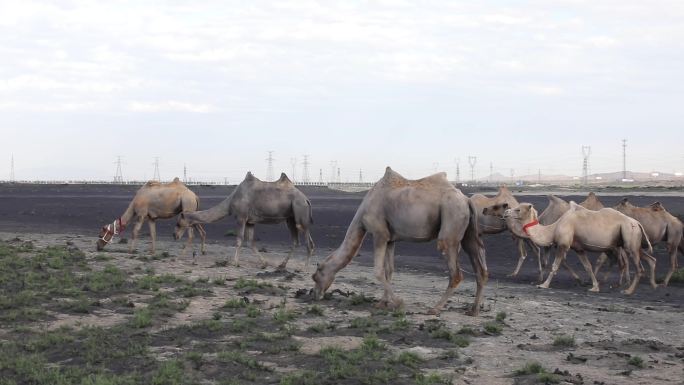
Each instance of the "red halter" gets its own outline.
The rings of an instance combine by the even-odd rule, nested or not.
[[[523,226],[523,232],[529,235],[527,229],[531,227],[539,224],[539,221],[537,220],[535,220]]]

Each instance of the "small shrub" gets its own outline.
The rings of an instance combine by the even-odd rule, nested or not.
[[[516,370],[515,373],[516,375],[520,375],[537,374],[546,372],[546,371],[542,365],[538,362],[534,361],[530,362],[528,362],[521,368]]]
[[[642,368],[646,365],[644,365],[644,361],[641,357],[637,356],[633,356],[629,358],[628,363],[630,365],[638,368]]]
[[[374,302],[374,298],[365,296],[364,294],[353,294],[350,299],[350,303],[353,305],[360,305],[372,303]]]
[[[378,327],[380,323],[376,320],[370,317],[357,317],[351,321],[350,328],[361,329],[374,329]]]
[[[251,304],[247,306],[246,311],[246,315],[251,318],[255,318],[259,316],[261,314],[261,310],[257,307],[255,305],[251,305]]]
[[[496,314],[496,321],[501,322],[502,322],[506,319],[507,315],[506,312],[501,311]]]
[[[286,309],[284,305],[280,306],[279,306],[278,310],[274,313],[273,318],[276,321],[280,323],[286,323],[290,321],[295,319],[297,315],[295,311]]]
[[[390,329],[393,331],[398,331],[407,330],[411,327],[411,323],[407,318],[403,317],[396,320],[391,324]]]
[[[575,339],[573,336],[565,335],[559,335],[554,338],[553,342],[553,346],[560,347],[575,347],[576,345]]]
[[[493,335],[497,335],[501,334],[503,328],[500,323],[494,322],[489,322],[484,324],[484,331],[489,334]]]
[[[247,306],[247,302],[242,298],[232,298],[228,300],[227,300],[225,304],[223,306],[224,308],[233,309],[243,308]]]
[[[413,368],[418,368],[418,365],[424,361],[419,355],[413,352],[408,351],[404,351],[394,358],[393,361],[401,364],[408,367]]]
[[[149,308],[143,308],[135,311],[132,321],[132,326],[135,328],[144,328],[150,326],[152,323],[152,314]]]
[[[310,307],[309,307],[307,311],[307,314],[310,314],[316,316],[322,316],[324,315],[324,311],[322,307],[318,305],[314,305]]]

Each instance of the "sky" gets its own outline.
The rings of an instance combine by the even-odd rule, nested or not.
[[[684,1],[575,0],[543,1],[272,1],[0,1],[0,179],[8,179],[13,156],[16,180],[113,180],[117,156],[122,156],[123,179],[152,179],[157,156],[162,180],[183,175],[183,166],[195,180],[239,182],[248,170],[266,180],[268,151],[273,151],[275,177],[282,171],[302,179],[304,154],[309,156],[309,180],[329,179],[334,161],[344,181],[377,180],[388,165],[411,179],[446,170],[452,180],[458,163],[464,180],[469,177],[468,157],[476,157],[476,178],[494,172],[506,175],[545,174],[581,175],[582,146],[591,146],[590,173],[622,170],[622,139],[627,139],[627,169],[635,171],[684,172],[684,70]]]

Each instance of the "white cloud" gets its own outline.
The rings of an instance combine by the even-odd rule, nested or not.
[[[129,105],[129,111],[155,113],[159,112],[180,112],[203,113],[208,113],[214,111],[216,107],[206,104],[199,104],[169,100],[171,101],[159,102],[131,102]]]

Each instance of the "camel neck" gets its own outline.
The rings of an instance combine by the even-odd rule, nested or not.
[[[186,213],[186,218],[190,219],[194,222],[205,223],[211,223],[219,220],[229,215],[230,213],[230,207],[233,195],[234,194],[230,194],[229,196],[217,205],[205,210],[190,213]]]
[[[542,225],[536,220],[528,224],[523,227],[524,231],[535,244],[539,246],[544,247],[550,246],[553,242],[553,235],[557,222],[553,224],[546,226]]]

